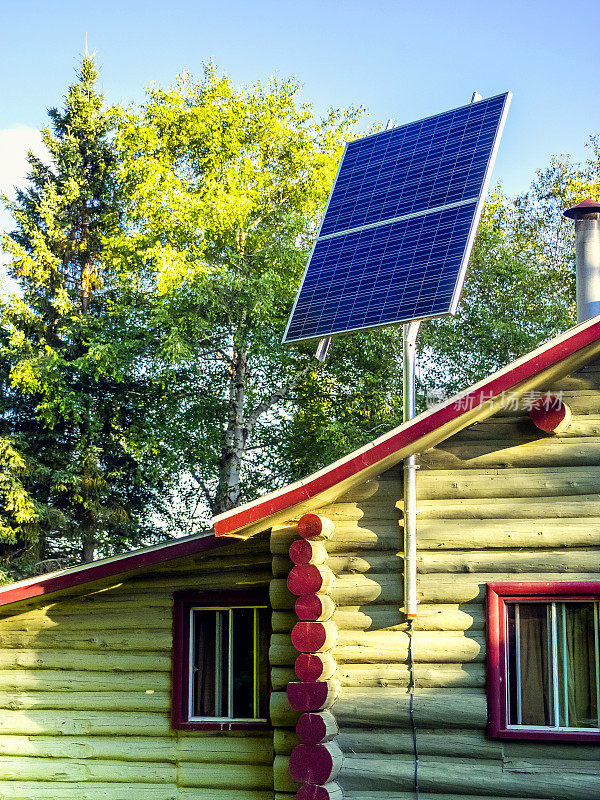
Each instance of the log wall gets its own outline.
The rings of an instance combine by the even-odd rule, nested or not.
[[[472,426],[419,457],[417,524],[420,604],[412,636],[416,686],[412,708],[419,759],[417,775],[421,796],[433,800],[534,800],[600,800],[600,747],[580,744],[493,741],[486,737],[485,658],[485,583],[493,580],[600,580],[600,364],[593,364],[545,389],[560,393],[575,415],[568,429],[560,435],[542,434],[522,411],[500,414]],[[336,630],[335,642],[327,649],[335,664],[333,678],[341,684],[341,695],[329,709],[339,729],[333,741],[324,738],[321,747],[339,747],[344,758],[318,792],[297,795],[300,799],[346,797],[355,800],[408,800],[415,797],[415,765],[409,691],[409,631],[402,612],[402,468],[396,467],[317,511],[336,525],[332,537],[323,542],[328,556],[319,556],[315,568],[324,573],[321,590],[336,602],[328,619]],[[273,632],[271,648],[276,757],[283,760],[298,750],[299,741],[293,727],[299,715],[291,710],[284,691],[289,681],[297,681],[293,668],[297,653],[290,635],[299,620],[285,580],[293,566],[287,552],[298,535],[296,524],[275,527],[271,540],[274,579],[271,585]],[[295,789],[276,779],[276,798],[290,800]]]
[[[268,586],[272,574],[267,535],[210,553],[169,563],[124,578],[90,584],[45,598],[0,608],[0,797],[12,800],[273,800],[273,732],[172,731],[170,727],[170,706],[173,591],[183,589],[230,589]]]

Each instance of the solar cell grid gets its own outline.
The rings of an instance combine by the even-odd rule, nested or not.
[[[310,329],[314,338],[344,332],[349,327],[369,327],[396,322],[397,310],[400,305],[416,318],[443,312],[452,298],[457,270],[463,254],[464,240],[472,220],[473,209],[467,205],[329,239],[318,243],[313,254],[310,273],[305,280],[288,333],[288,339],[293,340],[303,331]]]
[[[461,284],[482,201],[480,196],[490,170],[492,156],[511,96],[507,94],[348,143],[326,211],[283,341],[294,341],[447,313],[457,298],[457,284]]]
[[[430,119],[414,123],[353,142],[348,145],[320,234],[325,235],[477,195],[489,157],[489,151],[495,137],[498,120],[498,110],[505,100],[502,96]]]

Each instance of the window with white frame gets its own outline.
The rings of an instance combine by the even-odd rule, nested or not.
[[[265,686],[267,678],[266,645],[264,634],[266,608],[244,607],[214,608],[190,608],[190,642],[189,699],[188,718],[192,720],[213,719],[247,721],[266,719],[267,713],[265,706],[266,696]]]
[[[268,648],[270,630],[268,605],[249,602],[214,604],[206,603],[203,595],[190,593],[176,597],[174,634],[173,723],[176,728],[216,728],[226,729],[267,722],[269,690]]]
[[[600,737],[600,605],[598,596],[589,596],[590,587],[580,583],[568,594],[568,585],[560,584],[562,595],[555,586],[551,596],[541,595],[548,585],[522,587],[524,595],[515,597],[510,587],[495,584],[488,588],[489,633],[488,672],[488,690],[491,734],[514,738],[579,738],[587,741]]]
[[[512,602],[507,604],[507,656],[508,726],[521,726],[573,730],[600,730],[600,722],[598,716],[600,704],[598,602],[559,601],[555,602]]]

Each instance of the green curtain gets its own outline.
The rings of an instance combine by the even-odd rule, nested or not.
[[[558,603],[557,608],[558,618],[559,682],[561,687],[565,692],[565,677],[564,673],[566,665],[566,691],[569,714],[565,714],[564,701],[562,697],[560,720],[561,724],[571,727],[598,727],[598,719],[596,680],[596,662],[594,627],[594,608],[592,603]]]

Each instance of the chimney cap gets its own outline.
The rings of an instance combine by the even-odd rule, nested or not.
[[[564,211],[564,216],[576,220],[581,218],[590,213],[600,213],[600,203],[588,198],[578,204]]]

